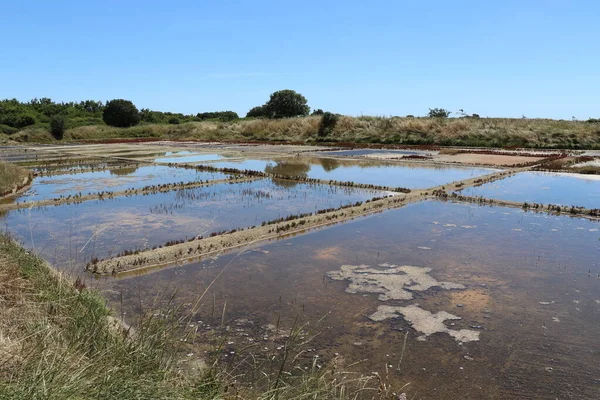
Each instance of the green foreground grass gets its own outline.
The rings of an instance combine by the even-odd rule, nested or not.
[[[273,120],[263,119],[242,119],[230,122],[216,122],[212,121],[190,122],[176,125],[162,124],[143,124],[129,128],[115,128],[104,125],[82,126],[66,130],[63,141],[147,138],[160,138],[168,140],[264,141],[274,141],[312,143],[322,142],[341,143],[461,146],[554,148],[575,149],[600,149],[600,123],[543,119],[468,118],[356,117],[340,117],[335,127],[326,137],[318,137],[320,116]],[[42,127],[31,127],[10,135],[0,135],[0,142],[10,140],[20,142],[55,142],[48,130]]]
[[[0,242],[0,399],[209,399],[219,397],[223,386],[209,372],[192,380],[176,373],[173,367],[175,350],[170,339],[170,330],[164,321],[150,318],[142,319],[134,333],[125,334],[118,325],[109,321],[109,311],[99,296],[49,268],[43,260],[31,254],[3,233]]]
[[[265,400],[288,399],[321,399],[342,400],[398,398],[378,377],[366,377],[327,366],[317,366],[316,359],[308,370],[297,368],[287,369],[286,360],[292,356],[287,350],[275,376],[263,378],[263,382],[249,382],[244,385],[236,384],[226,372],[217,370],[217,362],[193,376],[177,368],[177,360],[184,345],[177,338],[181,333],[176,309],[139,317],[133,329],[126,329],[112,317],[103,299],[95,292],[85,288],[79,280],[73,280],[55,271],[39,257],[28,251],[6,234],[0,234],[0,399],[77,399],[256,399]],[[300,326],[290,337],[286,350],[295,346],[290,342],[303,331]],[[264,375],[258,369],[253,375]]]

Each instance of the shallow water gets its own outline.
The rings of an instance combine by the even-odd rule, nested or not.
[[[582,206],[586,208],[600,208],[600,176],[594,175],[539,172],[522,172],[513,176],[479,186],[464,189],[460,193],[469,196],[480,196],[497,199],[522,202],[563,205],[568,206]]]
[[[263,179],[250,182],[217,184],[205,187],[186,189],[154,194],[117,197],[109,200],[94,200],[76,204],[68,204],[10,211],[0,218],[0,223],[16,234],[27,247],[42,251],[42,255],[59,268],[74,261],[76,265],[87,262],[93,256],[104,258],[115,255],[124,250],[140,249],[162,245],[171,240],[181,240],[220,231],[253,226],[282,217],[340,206],[384,195],[379,191],[346,188],[312,184],[299,184],[289,187],[286,182]]]
[[[28,167],[31,171],[44,174],[47,173],[63,172],[65,173],[78,173],[83,170],[89,169],[91,168],[99,170],[109,169],[112,167],[118,167],[127,163],[124,161],[112,160],[114,161],[92,162],[84,162],[76,164],[66,165],[49,165],[45,166],[41,165]]]
[[[117,191],[134,188],[138,189],[146,186],[172,183],[227,179],[227,174],[211,172],[201,172],[189,169],[174,168],[165,166],[143,166],[102,171],[85,172],[77,174],[66,174],[35,178],[30,189],[19,197],[18,201],[31,201],[56,198],[61,196],[65,197],[79,193],[86,194],[104,191]]]
[[[155,162],[168,163],[190,163],[208,161],[215,161],[220,160],[225,158],[223,155],[215,153],[211,154],[200,154],[188,151],[182,151],[169,154],[169,153],[165,154],[172,157],[163,157],[154,159]]]
[[[207,356],[204,352],[220,342],[213,334],[228,335],[220,360],[229,365],[268,359],[260,354],[278,355],[274,367],[279,365],[284,339],[278,340],[268,323],[282,331],[290,328],[296,316],[311,329],[324,317],[316,330],[321,333],[308,344],[298,364],[309,365],[316,354],[320,363],[333,361],[337,352],[339,369],[361,360],[353,369],[369,375],[375,370],[385,377],[385,364],[389,365],[389,378],[396,390],[405,384],[408,398],[430,399],[449,398],[476,399],[533,398],[594,398],[600,391],[600,341],[600,242],[597,221],[524,212],[516,209],[433,202],[424,202],[306,234],[195,263],[126,279],[97,281],[117,311],[131,321],[141,312],[160,309],[177,290],[176,304],[183,303],[185,313],[212,280],[219,276],[202,302],[202,308],[191,315],[190,360]],[[428,267],[432,278],[464,285],[465,289],[412,291],[413,299],[380,301],[378,294],[347,293],[349,282],[330,280],[326,275],[346,264],[375,266],[382,263]],[[382,305],[416,305],[430,312],[446,311],[463,319],[445,322],[447,328],[479,331],[479,341],[461,344],[445,333],[432,334],[420,342],[418,333],[402,318],[374,321],[368,318]]]
[[[319,154],[323,154],[335,156],[366,156],[374,154],[390,154],[397,155],[397,157],[400,157],[408,155],[415,155],[424,156],[431,155],[431,152],[427,151],[419,150],[413,150],[391,149],[355,149],[351,150],[347,150],[331,151],[319,152]]]
[[[352,181],[358,183],[393,187],[418,188],[426,188],[471,178],[477,176],[489,174],[495,171],[494,169],[458,167],[414,165],[386,163],[374,161],[361,161],[341,160],[330,158],[290,158],[279,160],[246,160],[238,162],[218,162],[209,164],[219,168],[232,168],[254,170],[290,176],[297,176],[328,180],[345,181]]]

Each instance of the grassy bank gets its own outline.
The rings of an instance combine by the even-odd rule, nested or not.
[[[0,161],[0,197],[11,193],[15,190],[17,190],[26,185],[29,181],[31,177],[29,171],[11,163]]]
[[[169,339],[170,330],[164,323],[155,319],[146,319],[136,326],[135,334],[125,334],[119,324],[110,323],[109,312],[101,298],[81,285],[54,272],[39,258],[26,251],[4,234],[0,236],[0,321],[0,399],[180,399],[213,398],[219,395],[220,384],[206,376],[191,380],[174,372],[173,365],[175,350]]]
[[[502,147],[564,148],[573,149],[600,149],[600,123],[538,119],[466,118],[425,118],[341,117],[329,135],[325,137],[318,137],[320,116],[276,120],[260,119],[244,119],[231,122],[190,122],[178,125],[160,124],[144,124],[129,128],[115,128],[103,125],[77,127],[66,131],[64,139],[70,141],[127,138],[158,138],[182,140],[256,141],[325,142],[379,143],[384,144]],[[38,128],[25,129],[10,136],[13,141],[50,142],[55,141],[46,129]]]

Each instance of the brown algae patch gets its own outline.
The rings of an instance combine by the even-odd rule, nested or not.
[[[449,335],[459,342],[465,342],[478,341],[480,332],[472,330],[463,329],[457,330],[447,328],[444,323],[447,320],[459,320],[462,318],[444,311],[440,311],[434,314],[415,305],[404,306],[393,306],[381,305],[374,314],[370,315],[370,319],[374,321],[380,321],[401,316],[410,323],[415,330],[421,333],[426,337],[436,333],[445,333]]]
[[[488,309],[490,305],[491,301],[489,294],[485,293],[485,291],[481,289],[468,289],[468,290],[452,292],[450,295],[450,304],[460,304],[467,310],[473,312],[482,312]]]
[[[338,259],[339,255],[343,252],[342,248],[338,246],[331,246],[333,247],[329,247],[316,251],[316,252],[314,256],[315,259],[322,260],[330,261]]]
[[[440,282],[429,275],[431,268],[411,266],[400,266],[384,263],[376,267],[372,267],[367,265],[342,265],[341,269],[337,271],[332,271],[327,274],[331,279],[338,280],[346,280],[351,282],[345,292],[356,294],[357,293],[372,293],[379,294],[379,300],[383,301],[392,300],[409,300],[413,298],[413,292],[418,291],[424,291],[434,287],[439,287],[443,289],[465,289],[465,285],[449,282]]]

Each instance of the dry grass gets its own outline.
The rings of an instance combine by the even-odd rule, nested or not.
[[[320,139],[317,135],[320,117],[291,118],[278,120],[246,119],[226,123],[212,122],[192,122],[178,125],[150,124],[127,128],[115,128],[107,126],[86,126],[67,130],[65,140],[94,140],[124,138],[154,138],[231,141],[253,140],[260,141],[313,142],[321,141],[337,142],[421,145],[438,145],[500,147],[569,148],[600,148],[600,123],[543,119],[472,118],[452,118],[448,119],[420,118],[349,117],[345,116],[340,118],[336,126],[328,137]],[[54,140],[49,133],[40,128],[30,128],[10,136],[15,141],[50,142]]]
[[[0,197],[7,194],[11,193],[13,190],[17,190],[27,184],[31,177],[29,171],[25,169],[13,164],[0,161]]]

